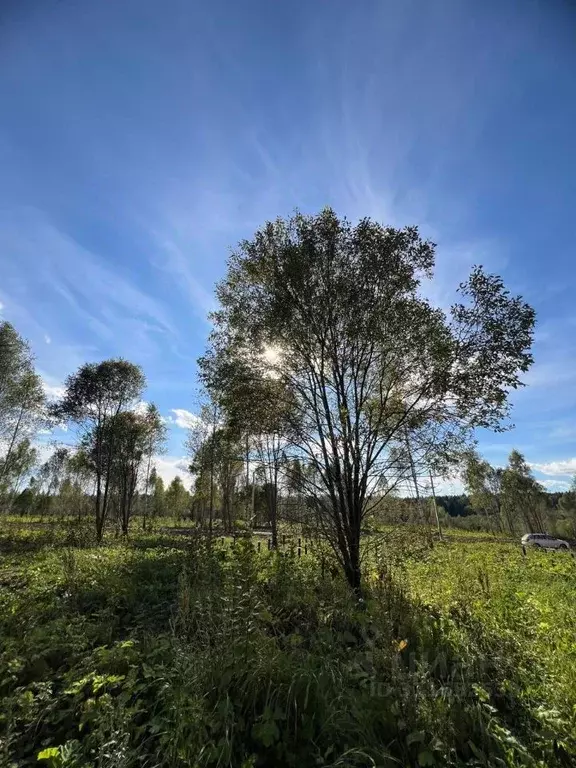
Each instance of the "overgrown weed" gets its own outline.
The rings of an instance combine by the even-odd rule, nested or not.
[[[568,713],[570,680],[561,680],[562,665],[538,658],[543,606],[535,611],[525,577],[519,589],[526,597],[514,597],[505,570],[487,544],[468,544],[477,555],[472,564],[456,545],[441,547],[415,562],[395,561],[384,550],[367,579],[364,605],[354,600],[343,580],[315,554],[300,558],[258,550],[251,538],[210,542],[198,535],[187,547],[142,547],[136,542],[84,549],[69,547],[9,555],[2,565],[1,627],[5,640],[0,659],[3,703],[1,755],[5,765],[35,766],[39,753],[48,765],[81,768],[95,766],[183,768],[187,766],[502,766],[568,766],[576,754]],[[552,668],[566,702],[564,708],[549,683],[538,683]],[[535,577],[539,567],[512,561],[510,567]],[[522,633],[506,623],[523,616]],[[569,658],[566,637],[556,647]],[[562,567],[553,582],[562,583]]]

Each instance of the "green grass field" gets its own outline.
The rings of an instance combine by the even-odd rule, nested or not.
[[[568,553],[529,550],[525,558],[519,546],[500,543],[461,543],[437,547],[428,561],[410,563],[406,571],[410,594],[453,623],[452,631],[458,632],[466,643],[466,635],[474,642],[481,644],[490,638],[496,640],[496,646],[486,649],[503,664],[511,662],[522,684],[517,693],[532,713],[548,726],[551,733],[560,725],[566,734],[576,735],[576,560]],[[535,700],[540,702],[539,708],[532,707]]]
[[[0,568],[1,689],[0,766],[150,766],[540,766],[571,766],[576,759],[576,563],[569,554],[529,552],[524,559],[518,546],[492,541],[460,540],[436,545],[433,550],[383,544],[367,570],[366,600],[358,605],[332,567],[322,567],[317,551],[298,557],[276,555],[248,540],[218,542],[210,548],[202,539],[163,534],[137,534],[127,543],[112,539],[100,547],[88,546],[82,532],[55,527],[5,528],[0,540],[3,551]]]

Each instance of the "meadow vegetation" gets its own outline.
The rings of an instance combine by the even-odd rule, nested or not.
[[[1,751],[3,765],[92,766],[392,766],[396,765],[567,766],[575,759],[576,666],[575,621],[572,606],[576,564],[568,553],[522,555],[515,546],[499,542],[438,543],[430,550],[412,530],[412,557],[392,533],[381,538],[366,571],[365,599],[358,603],[327,550],[312,541],[300,558],[288,542],[284,551],[270,551],[251,536],[209,541],[192,531],[190,535],[138,533],[128,542],[110,540],[99,546],[79,546],[71,531],[23,528],[4,535],[1,571],[2,690]]]

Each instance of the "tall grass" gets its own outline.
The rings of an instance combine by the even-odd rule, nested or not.
[[[556,710],[557,697],[549,686],[534,687],[533,650],[504,631],[509,609],[499,606],[498,620],[487,615],[490,599],[500,600],[499,576],[487,566],[478,577],[454,545],[435,549],[425,560],[386,568],[386,550],[379,551],[381,562],[367,582],[365,602],[354,601],[343,581],[314,556],[292,557],[257,549],[251,539],[210,544],[198,536],[190,546],[153,546],[153,538],[145,535],[129,544],[116,543],[97,548],[62,547],[7,554],[1,566],[0,628],[5,639],[0,658],[0,690],[3,700],[1,763],[22,766],[44,764],[74,768],[97,766],[183,768],[187,766],[507,766],[568,765],[576,754],[565,711]],[[537,635],[541,617],[528,614],[522,627]],[[571,679],[564,680],[561,696],[568,697]],[[472,610],[476,600],[484,601],[486,612]],[[538,669],[546,671],[549,655]],[[546,716],[538,709],[550,705]]]

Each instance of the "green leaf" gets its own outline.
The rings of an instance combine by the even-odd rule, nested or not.
[[[37,760],[49,760],[57,757],[60,755],[60,751],[58,747],[49,747],[39,752],[37,756]]]
[[[421,766],[434,766],[436,763],[433,753],[428,750],[422,750],[418,755],[418,764]]]
[[[270,747],[275,743],[279,736],[279,730],[274,720],[269,719],[263,722],[255,724],[252,729],[252,736],[265,747]]]
[[[468,741],[468,744],[475,757],[484,762],[486,761],[486,756],[484,752],[475,745],[472,741]]]

